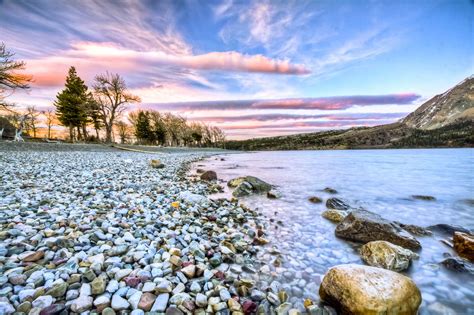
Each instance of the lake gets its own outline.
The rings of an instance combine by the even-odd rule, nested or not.
[[[286,285],[294,302],[300,303],[307,297],[318,299],[318,286],[325,272],[332,266],[343,263],[363,263],[358,254],[359,245],[336,238],[334,234],[335,224],[321,217],[321,213],[326,209],[325,204],[314,204],[308,201],[309,196],[318,196],[324,200],[330,197],[342,198],[354,207],[361,207],[379,214],[387,219],[425,227],[433,224],[446,223],[474,230],[474,149],[408,149],[404,150],[386,150],[282,151],[231,154],[198,162],[200,168],[215,170],[221,180],[226,181],[239,176],[252,175],[260,178],[276,186],[281,198],[272,201],[261,195],[243,198],[244,203],[259,210],[267,219],[267,236],[282,255],[283,263],[281,267],[273,267],[274,257],[266,251],[260,254],[260,259],[268,261],[277,279]],[[421,314],[474,314],[474,277],[446,270],[440,263],[444,258],[444,253],[456,255],[451,248],[441,242],[443,235],[435,234],[433,236],[417,237],[423,247],[419,257],[405,273],[414,280],[422,292],[423,300],[421,308]],[[435,201],[415,200],[411,195],[427,195],[435,197]],[[321,191],[327,187],[336,189],[338,193],[333,195]],[[213,197],[229,196],[228,191]]]

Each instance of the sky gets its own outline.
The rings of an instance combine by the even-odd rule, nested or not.
[[[73,65],[88,85],[92,84],[94,76],[107,71],[120,74],[125,80],[131,92],[141,97],[142,103],[131,106],[127,110],[150,109],[175,112],[190,120],[197,120],[222,128],[231,140],[383,124],[397,121],[433,96],[443,92],[474,73],[473,23],[474,3],[468,0],[361,1],[357,0],[290,1],[244,1],[230,0],[216,1],[180,0],[168,1],[80,0],[0,0],[0,40],[20,59],[26,61],[26,71],[35,79],[29,92],[17,92],[9,98],[19,106],[35,105],[39,108],[52,107],[57,93],[63,88],[68,68]]]

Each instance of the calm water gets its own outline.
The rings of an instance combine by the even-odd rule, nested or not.
[[[325,186],[338,190],[336,197],[344,199],[354,207],[361,207],[379,214],[388,219],[423,226],[441,223],[459,225],[474,231],[474,208],[472,204],[474,197],[474,149],[419,149],[413,150],[310,151],[263,152],[226,155],[223,160],[212,158],[199,164],[216,171],[219,178],[225,181],[239,176],[254,175],[276,186],[282,197],[277,200],[270,200],[264,197],[250,197],[243,200],[248,205],[258,209],[269,218],[268,237],[284,256],[282,268],[271,267],[277,278],[286,284],[295,303],[302,303],[302,296],[317,299],[318,284],[328,268],[337,264],[353,262],[362,264],[357,251],[358,245],[337,239],[334,235],[335,225],[319,216],[325,209],[324,204],[316,205],[306,201],[309,196],[318,196],[324,199],[332,196],[321,191]],[[417,237],[423,245],[419,258],[406,273],[417,283],[423,294],[422,314],[474,314],[474,277],[448,272],[437,263],[443,260],[443,253],[454,254],[450,248],[440,242],[441,236],[435,235],[431,237]],[[410,195],[430,195],[436,197],[436,201],[411,200]],[[270,262],[275,258],[264,252],[261,258]],[[276,223],[282,221],[282,226]]]

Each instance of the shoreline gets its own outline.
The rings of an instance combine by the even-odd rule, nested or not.
[[[35,314],[41,311],[56,313],[65,312],[80,313],[88,311],[110,314],[121,312],[140,314],[147,312],[165,312],[169,314],[219,312],[254,314],[262,303],[269,307],[264,287],[258,287],[257,254],[260,246],[266,243],[259,214],[234,202],[207,199],[210,184],[192,181],[186,176],[192,164],[204,158],[223,153],[178,153],[154,154],[103,150],[90,152],[84,151],[8,151],[2,152],[2,161],[5,165],[1,180],[5,190],[0,194],[1,208],[4,215],[1,220],[0,247],[1,274],[0,279],[0,311],[7,314],[14,312]],[[150,160],[160,158],[165,168],[155,169],[149,165]],[[270,298],[278,298],[270,304],[289,306],[274,293]]]

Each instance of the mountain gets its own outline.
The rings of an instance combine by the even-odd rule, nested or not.
[[[466,118],[470,119],[474,119],[474,77],[473,75],[451,89],[442,94],[435,96],[423,104],[416,110],[403,119],[403,123],[412,128],[427,130],[431,130],[449,125]]]
[[[474,147],[474,77],[471,76],[444,93],[436,96],[424,103],[417,109],[399,122],[372,127],[361,127],[344,130],[332,130],[320,132],[276,137],[258,138],[240,141],[230,141],[226,142],[226,148],[240,150],[290,150],[313,149],[344,149],[379,148],[406,148],[429,147]]]

